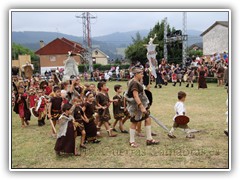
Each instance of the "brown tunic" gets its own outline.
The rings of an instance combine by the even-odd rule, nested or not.
[[[76,106],[73,113],[75,121],[78,123],[76,128],[77,136],[81,136],[81,133],[84,129],[84,125],[83,121],[84,122],[82,118],[83,114],[83,112],[80,106]]]
[[[106,122],[110,120],[111,118],[109,110],[109,104],[110,102],[108,94],[98,93],[96,97],[96,99],[97,103],[101,105],[102,106],[107,106],[107,108],[105,109],[100,109],[98,110],[99,116],[99,120],[102,122]]]
[[[113,98],[113,100],[117,99],[118,101],[113,103],[113,110],[114,118],[117,120],[119,120],[123,118],[124,116],[124,111],[123,107],[124,109],[124,104],[123,104],[124,102],[123,97],[120,95],[115,95]]]
[[[59,152],[70,153],[74,153],[75,148],[75,144],[74,129],[73,123],[74,122],[70,121],[69,120],[66,134],[66,136],[61,136],[61,137],[57,139],[54,149],[55,151]]]
[[[54,121],[58,120],[58,119],[60,116],[62,112],[61,109],[62,102],[62,98],[60,97],[52,97],[51,99],[52,107],[51,105],[51,110],[52,120],[56,120]]]
[[[149,103],[149,102],[148,98],[147,98],[142,85],[138,82],[134,80],[131,80],[128,86],[128,96],[129,98],[133,98],[133,91],[137,91],[139,95],[139,97],[141,96],[143,100],[142,99],[142,103],[146,109]],[[128,109],[130,114],[134,114],[135,115],[131,115],[130,121],[133,122],[138,122],[144,120],[145,120],[150,116],[147,114],[143,114],[137,106],[135,101],[130,103],[128,103]]]
[[[97,133],[97,129],[96,124],[95,124],[93,115],[95,112],[95,107],[94,103],[92,104],[91,104],[87,102],[85,105],[86,108],[85,113],[86,117],[90,120],[89,121],[88,123],[84,122],[84,125],[86,133],[86,137],[88,140],[92,140],[96,139]]]

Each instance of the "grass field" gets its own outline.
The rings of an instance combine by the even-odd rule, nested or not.
[[[178,85],[174,87],[170,84],[160,89],[151,88],[154,98],[151,110],[151,114],[159,119],[169,128],[171,127],[174,114],[173,106],[177,100],[177,93],[180,89],[187,93],[185,105],[187,110],[187,114],[190,118],[189,126],[194,129],[201,130],[201,132],[195,134],[195,139],[186,139],[184,133],[180,130],[175,130],[176,139],[169,139],[166,132],[152,120],[152,129],[157,135],[155,139],[160,140],[160,145],[154,146],[145,146],[145,137],[136,137],[136,142],[141,145],[137,148],[131,148],[128,143],[129,141],[129,134],[121,134],[120,132],[116,138],[111,138],[107,137],[107,133],[103,127],[101,132],[103,136],[100,144],[87,144],[87,150],[80,150],[82,156],[69,156],[57,157],[53,149],[56,141],[50,134],[50,124],[48,121],[44,127],[37,127],[37,119],[32,118],[29,127],[22,129],[19,117],[13,112],[12,114],[11,151],[12,168],[79,168],[195,168],[229,168],[229,146],[228,139],[223,132],[226,127],[226,107],[227,91],[222,87],[218,87],[214,84],[208,84],[208,89],[198,90],[195,83],[193,88],[186,88],[184,83],[180,88]],[[120,83],[125,91],[127,82],[108,82],[107,85],[110,89],[109,95],[113,98],[114,94],[113,86]],[[130,122],[128,120],[125,125],[126,129],[129,129]],[[80,138],[78,137],[76,141],[79,147]],[[144,132],[144,126],[142,126],[143,134]],[[111,119],[110,123],[113,123],[113,119]],[[110,107],[111,112],[113,107]]]

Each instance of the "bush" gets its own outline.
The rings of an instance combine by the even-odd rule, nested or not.
[[[101,71],[110,70],[112,66],[115,66],[116,68],[117,64],[109,65],[111,64],[105,65],[97,64],[93,64],[93,69],[95,70],[97,69]],[[89,71],[89,65],[86,65],[86,66],[82,64],[78,66],[78,68],[79,72],[83,73],[85,71]],[[129,64],[126,64],[118,66],[121,68],[119,69],[128,69],[130,65]]]

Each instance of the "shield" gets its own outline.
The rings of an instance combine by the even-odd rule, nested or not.
[[[178,115],[180,116],[175,117],[175,122],[180,125],[186,125],[189,121],[189,117],[182,115]]]
[[[39,117],[39,115],[38,111],[36,111],[35,107],[31,108],[30,107],[30,111],[33,116],[37,118]]]
[[[27,78],[31,78],[33,73],[33,71],[32,66],[28,65],[27,64],[24,68],[25,76]]]
[[[188,74],[185,74],[183,77],[184,82],[186,82],[188,79]]]

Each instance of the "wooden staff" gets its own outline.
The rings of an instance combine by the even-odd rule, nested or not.
[[[57,133],[56,129],[51,118],[49,118],[51,126],[55,134]]]

